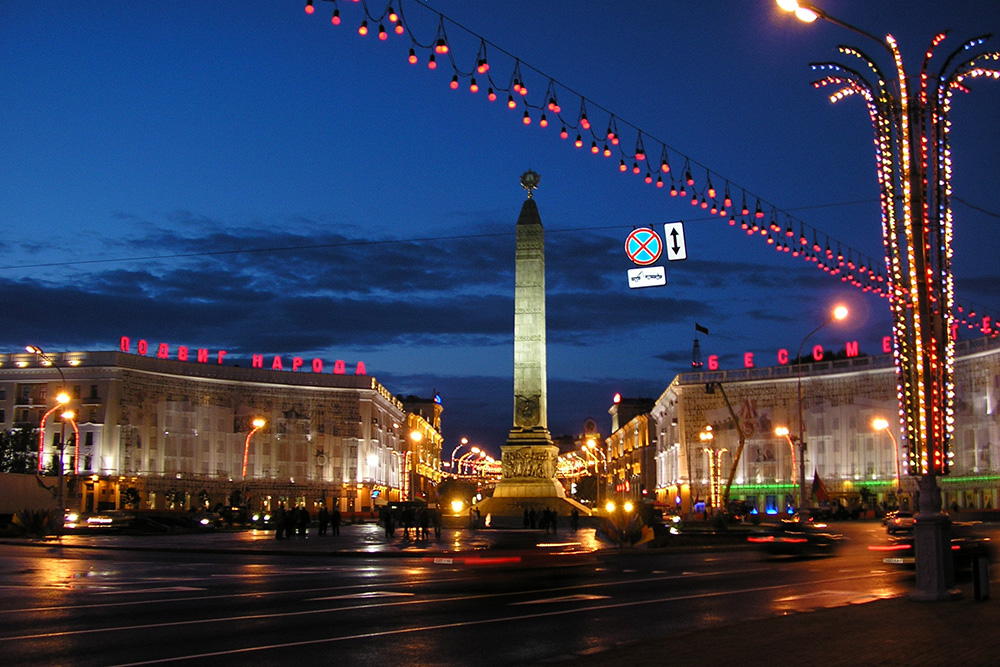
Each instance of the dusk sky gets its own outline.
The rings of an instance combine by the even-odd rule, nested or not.
[[[881,337],[891,334],[888,304],[740,230],[697,206],[618,168],[619,152],[606,158],[559,136],[560,124],[577,125],[582,100],[599,136],[614,114],[625,153],[633,154],[639,130],[655,172],[664,146],[676,179],[690,166],[700,193],[708,175],[715,188],[765,203],[766,212],[884,267],[872,127],[861,99],[830,103],[809,62],[846,60],[835,49],[846,42],[881,58],[877,44],[829,22],[801,23],[768,0],[631,1],[417,0],[337,2],[342,24],[332,25],[333,4],[318,0],[313,15],[303,12],[304,0],[125,2],[0,2],[0,352],[20,352],[30,342],[48,351],[117,349],[120,337],[228,351],[231,363],[248,364],[249,354],[358,362],[395,394],[443,395],[445,449],[465,437],[498,453],[512,423],[514,231],[525,195],[518,178],[529,167],[542,176],[535,197],[546,233],[549,426],[554,435],[578,433],[589,416],[607,433],[612,395],[656,398],[677,374],[689,370],[696,321],[711,333],[699,334],[703,355],[719,354],[721,369],[742,368],[744,352],[754,352],[757,366],[775,365],[779,348],[794,350],[838,302],[848,305],[852,316],[809,339],[833,351],[856,339],[863,353],[879,354]],[[977,79],[952,103],[956,297],[980,311],[1000,317],[997,232],[1000,220],[1000,81]],[[1000,32],[1000,0],[816,0],[829,14],[879,36],[891,32],[900,42],[907,71],[914,74],[934,33],[951,28],[941,59],[970,37]],[[467,76],[454,91],[448,55],[428,70],[428,50],[417,47],[418,64],[407,63],[409,48],[434,42],[440,14],[459,71],[473,70],[482,36],[497,89],[508,88],[517,61],[531,104],[542,106],[551,80],[563,118],[539,128],[540,110],[507,109],[505,91],[495,103],[470,88]],[[629,290],[624,242],[630,230],[684,220],[688,260],[666,263],[667,286]],[[365,14],[382,15],[388,3],[401,10],[408,32],[379,41],[376,20],[365,38],[357,33]]]

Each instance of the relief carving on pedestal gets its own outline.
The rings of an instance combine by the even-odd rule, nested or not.
[[[523,477],[549,479],[554,476],[554,470],[549,452],[544,450],[540,450],[530,447],[526,447],[516,450],[505,450],[502,455],[502,478]]]

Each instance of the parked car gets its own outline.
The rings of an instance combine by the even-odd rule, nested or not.
[[[831,531],[826,524],[793,520],[783,520],[777,524],[769,524],[748,537],[748,541],[764,552],[770,555],[810,556],[833,555],[843,540],[843,535]]]
[[[907,533],[912,532],[915,521],[915,518],[912,512],[904,511],[897,511],[894,515],[886,524],[888,535],[894,535],[901,533]]]

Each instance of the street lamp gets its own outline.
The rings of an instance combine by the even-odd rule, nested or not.
[[[791,468],[792,472],[792,483],[793,489],[796,485],[796,474],[795,451],[793,438],[789,433],[789,429],[783,426],[775,427],[775,434],[779,437],[784,437],[787,441],[790,447],[792,464]]]
[[[884,430],[890,437],[893,446],[896,474],[896,490],[897,504],[900,504],[901,484],[901,479],[900,460],[898,447],[898,443],[892,431],[889,427],[889,422],[882,418],[875,418],[872,422],[872,428],[877,431]]]
[[[607,455],[596,444],[595,439],[589,438],[582,448],[585,453],[594,457],[595,465],[595,475],[597,478],[596,501],[597,506],[600,506],[601,500],[601,488],[606,484],[607,468]],[[602,472],[598,474],[598,467],[600,463],[602,466]]]
[[[73,410],[65,410],[60,416],[61,420],[60,431],[60,439],[58,455],[58,509],[59,513],[57,526],[60,532],[64,524],[65,504],[65,480],[64,463],[65,441],[65,425],[68,420],[71,423],[76,434],[76,443],[77,451],[79,451],[79,433],[74,420],[76,415]]]
[[[247,484],[247,473],[249,448],[251,437],[257,432],[265,426],[266,422],[263,418],[258,417],[253,419],[252,424],[253,428],[248,433],[245,439],[243,462],[242,466],[243,488],[243,502],[246,502]]]
[[[40,421],[39,434],[38,466],[38,473],[42,472],[43,468],[44,452],[45,426],[47,419],[55,412],[66,405],[70,400],[70,396],[63,391],[56,395],[56,405],[44,413]]]
[[[804,439],[804,425],[802,379],[802,350],[805,344],[811,337],[833,321],[840,321],[848,317],[848,309],[841,305],[835,307],[829,318],[805,336],[799,346],[796,358],[798,418],[799,426],[798,442],[800,450],[799,461],[799,509],[804,510],[807,505],[807,501],[805,477],[805,459],[806,443]]]
[[[456,474],[456,464],[455,457],[458,450],[467,445],[469,441],[467,437],[462,437],[459,445],[454,448],[451,454],[450,468],[453,474]]]
[[[480,448],[477,446],[473,446],[470,452],[468,452],[458,459],[458,474],[461,475],[462,473],[465,460],[470,457],[480,453]]]
[[[915,600],[944,600],[951,596],[950,548],[945,535],[946,516],[941,512],[941,495],[936,476],[948,474],[952,460],[948,448],[954,429],[954,340],[957,334],[952,268],[952,243],[950,113],[951,100],[956,91],[967,92],[966,80],[984,77],[1000,79],[1000,52],[977,51],[991,35],[969,39],[947,57],[937,72],[929,71],[934,52],[948,33],[937,33],[924,55],[919,76],[907,77],[895,37],[887,34],[883,39],[835,19],[806,1],[778,0],[779,6],[806,20],[821,18],[874,41],[891,57],[893,78],[886,76],[874,59],[855,47],[841,46],[840,52],[861,61],[857,69],[837,63],[815,63],[810,66],[824,74],[814,87],[834,85],[838,91],[829,97],[832,103],[850,97],[863,97],[875,131],[876,163],[882,210],[882,227],[889,283],[889,302],[894,324],[894,360],[896,364],[901,428],[907,443],[910,473],[919,474],[919,510],[915,533],[917,560]]]

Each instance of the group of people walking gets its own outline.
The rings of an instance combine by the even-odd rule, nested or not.
[[[273,523],[275,527],[276,539],[291,538],[297,536],[304,539],[307,535],[311,519],[310,511],[304,506],[296,506],[286,510],[283,504],[279,504],[273,516]],[[317,511],[318,535],[327,535],[328,531],[334,535],[340,535],[341,514],[339,510],[335,505],[331,513],[324,505]]]
[[[401,507],[393,508],[384,505],[379,512],[379,523],[383,526],[386,539],[394,538],[397,524],[403,529],[403,540],[410,540],[411,530],[413,531],[413,539],[420,541],[429,540],[431,528],[433,530],[435,541],[441,538],[442,521],[440,513],[437,509],[432,509],[422,506],[416,508],[410,505],[406,505]]]

